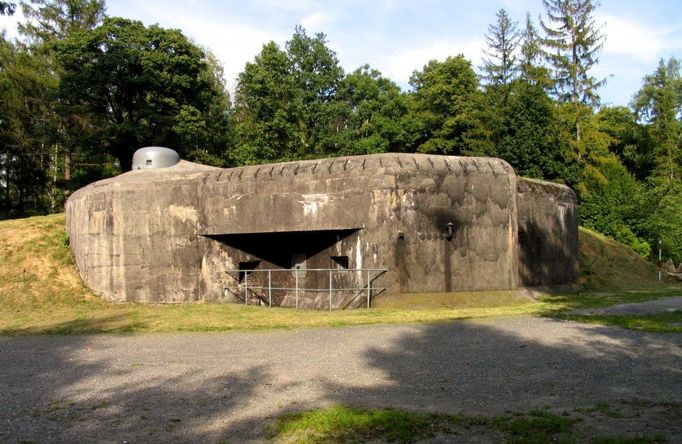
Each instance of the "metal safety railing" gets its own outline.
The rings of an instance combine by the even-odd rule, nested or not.
[[[373,282],[384,273],[388,271],[387,269],[368,269],[364,268],[354,269],[328,268],[326,269],[262,269],[240,270],[226,270],[227,275],[237,281],[237,290],[243,293],[244,303],[248,305],[250,293],[261,301],[266,303],[264,295],[267,291],[267,304],[272,308],[272,291],[278,291],[295,292],[295,307],[299,309],[299,295],[303,292],[327,292],[330,312],[333,308],[333,293],[350,292],[355,292],[352,298],[347,302],[346,307],[352,303],[361,295],[366,295],[368,309],[371,304],[372,292],[379,293],[385,291],[385,287],[374,286]],[[305,281],[308,273],[324,273],[328,275],[327,286],[323,288],[308,288],[301,285],[301,281]],[[359,285],[345,287],[333,287],[333,276],[342,273],[347,276],[355,273],[360,276]],[[294,287],[273,286],[273,276],[281,273],[294,275]],[[267,285],[261,283],[255,278],[251,280],[249,275],[267,274]],[[224,291],[229,291],[233,293],[230,287],[224,287]]]

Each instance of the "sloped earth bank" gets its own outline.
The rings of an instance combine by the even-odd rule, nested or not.
[[[167,441],[200,442],[268,440],[267,429],[275,417],[283,413],[336,405],[395,408],[469,415],[497,415],[543,409],[581,419],[574,425],[580,440],[588,441],[594,436],[659,436],[678,443],[682,434],[680,394],[682,390],[682,334],[655,334],[541,318],[515,317],[468,322],[234,333],[116,335],[0,338],[0,442],[100,441],[157,442]],[[446,441],[467,438],[496,441],[496,434],[482,429],[480,433],[438,437]]]

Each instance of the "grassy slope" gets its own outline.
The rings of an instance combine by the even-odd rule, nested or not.
[[[168,331],[218,331],[238,329],[288,328],[378,323],[419,322],[520,314],[542,314],[570,307],[600,304],[598,300],[586,298],[577,302],[575,298],[550,298],[541,302],[517,300],[501,306],[494,304],[482,307],[472,307],[465,304],[452,308],[447,307],[424,309],[382,309],[323,312],[299,311],[288,309],[252,307],[230,304],[145,305],[127,304],[109,304],[100,300],[81,283],[68,248],[64,231],[64,214],[0,222],[0,334],[30,334],[41,333],[64,334],[103,332]],[[600,288],[614,290],[635,285],[652,289],[660,287],[651,266],[623,247],[586,230],[581,230],[581,253],[582,269],[588,265],[591,272],[585,279],[584,285],[594,289]],[[624,298],[619,295],[611,295],[608,301],[617,302]],[[637,295],[631,297],[652,297]]]
[[[586,290],[603,291],[637,289],[654,289],[664,287],[666,283],[658,281],[657,267],[652,263],[645,260],[634,251],[624,245],[586,228],[580,227],[579,232],[580,282],[582,288]]]

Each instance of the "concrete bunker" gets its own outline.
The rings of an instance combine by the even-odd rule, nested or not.
[[[518,178],[511,167],[501,159],[405,154],[377,154],[223,169],[181,161],[166,167],[135,170],[88,186],[75,192],[67,202],[67,228],[78,269],[85,283],[103,298],[113,301],[156,302],[226,301],[317,308],[346,308],[363,306],[372,298],[411,293],[515,289],[519,287],[573,284],[577,278],[577,221],[575,196],[566,186]]]

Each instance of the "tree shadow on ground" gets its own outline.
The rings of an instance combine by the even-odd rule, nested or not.
[[[519,317],[475,322],[458,322],[397,326],[378,326],[257,333],[220,333],[157,335],[120,335],[0,338],[0,441],[146,441],[216,442],[224,440],[264,439],[267,423],[282,413],[337,404],[365,407],[389,407],[440,412],[489,415],[540,408],[573,409],[604,403],[630,401],[678,402],[682,387],[682,335],[657,335],[555,320]]]
[[[401,337],[397,343],[370,348],[363,354],[368,366],[383,371],[386,376],[386,383],[359,391],[329,380],[330,392],[339,394],[331,398],[335,403],[357,405],[409,408],[453,413],[464,412],[491,414],[517,410],[523,411],[546,407],[563,409],[596,404],[602,402],[638,399],[677,402],[682,391],[682,336],[645,334],[619,329],[542,319],[536,319],[526,328],[522,325],[528,318],[512,318],[498,322],[458,322],[424,325],[418,335]]]

